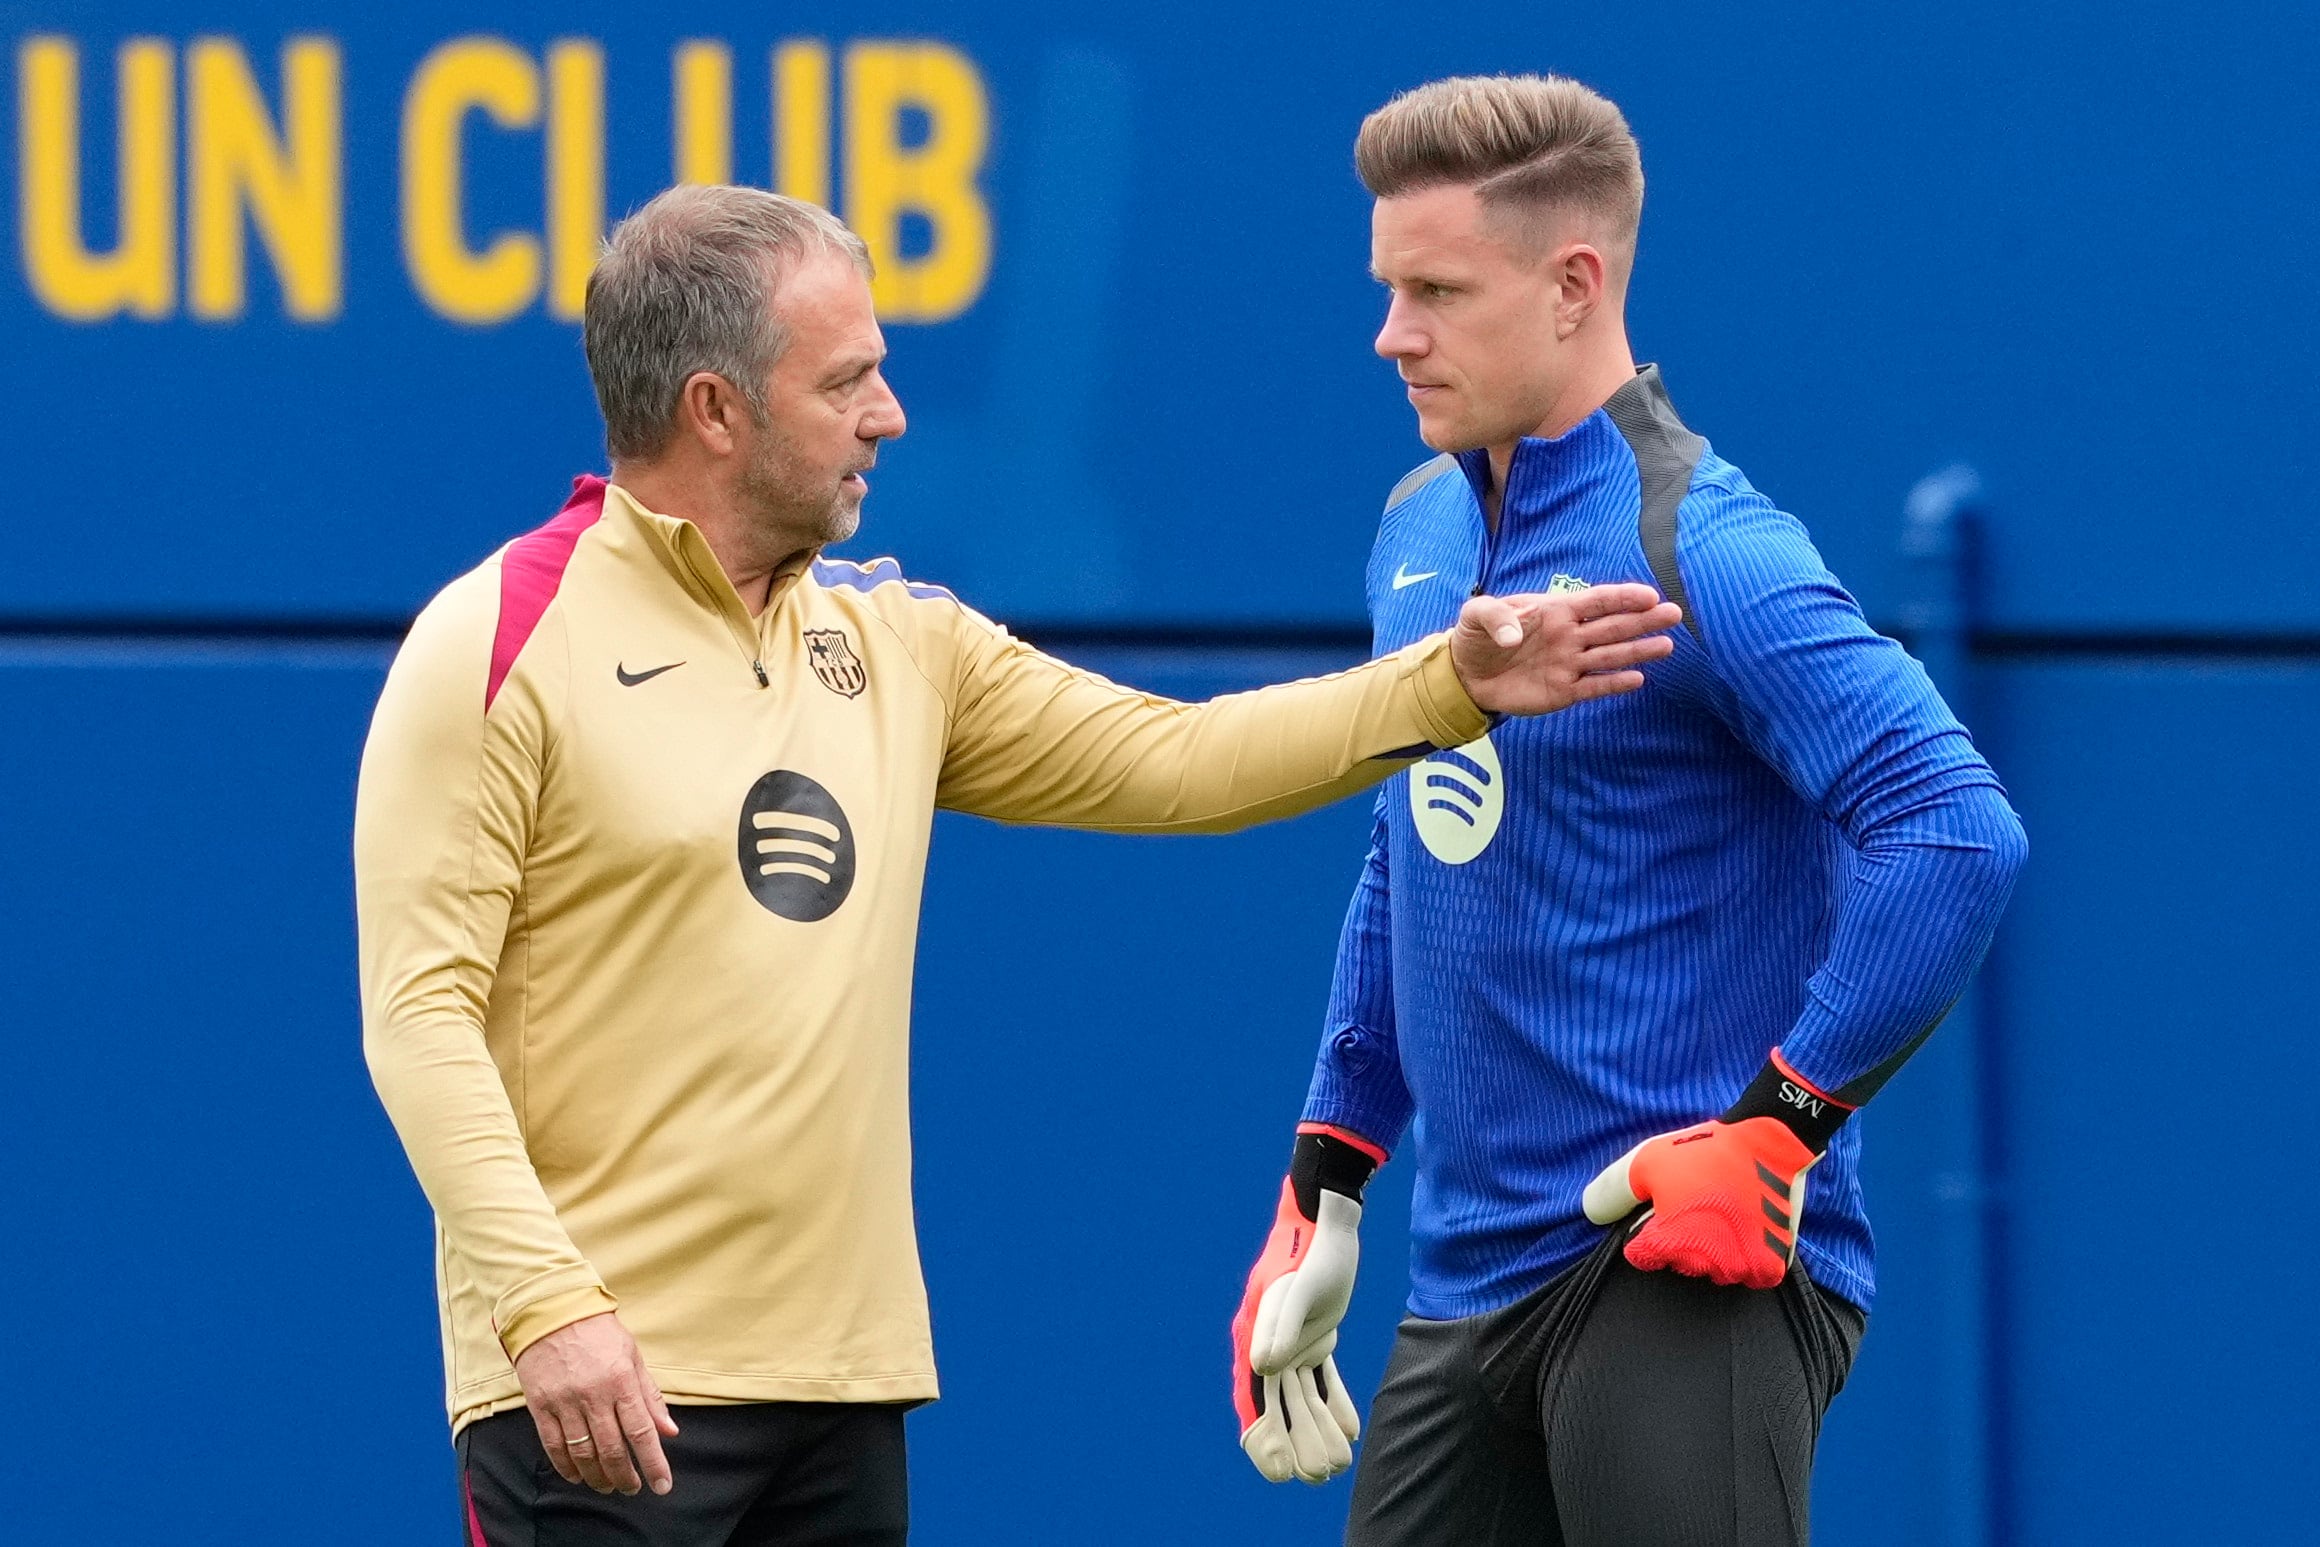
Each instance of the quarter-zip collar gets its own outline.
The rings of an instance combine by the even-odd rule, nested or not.
[[[691,521],[654,512],[617,484],[607,484],[605,508],[608,516],[616,516],[638,533],[676,581],[700,604],[717,614],[763,685],[766,677],[762,666],[766,628],[821,552],[819,548],[808,549],[784,562],[771,577],[766,605],[753,619],[698,527]]]
[[[1603,405],[1557,437],[1522,437],[1515,446],[1500,500],[1497,539],[1504,540],[1508,527],[1549,507],[1557,494],[1622,454],[1626,444],[1613,418],[1614,406],[1629,398],[1647,399],[1666,396],[1656,364],[1646,364]],[[1456,459],[1480,507],[1487,511],[1492,469],[1487,448],[1458,452]]]

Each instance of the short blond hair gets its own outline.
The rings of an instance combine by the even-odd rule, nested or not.
[[[1438,186],[1472,186],[1486,206],[1516,222],[1525,236],[1543,242],[1555,214],[1581,209],[1606,221],[1605,234],[1631,253],[1640,221],[1645,183],[1638,144],[1618,105],[1589,87],[1562,76],[1526,74],[1450,77],[1401,93],[1364,119],[1355,146],[1356,173],[1374,197],[1385,198]]]

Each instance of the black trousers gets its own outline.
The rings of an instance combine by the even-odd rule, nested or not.
[[[671,1406],[681,1434],[663,1441],[674,1479],[668,1496],[604,1494],[561,1480],[550,1466],[528,1410],[516,1409],[473,1422],[457,1436],[464,1543],[469,1547],[902,1547],[909,1530],[903,1404],[779,1403]]]
[[[1813,1457],[1823,1413],[1848,1373],[1867,1319],[1857,1307],[1812,1285],[1798,1266],[1776,1291],[1756,1291],[1631,1267],[1619,1253],[1625,1229],[1544,1289],[1505,1310],[1450,1322],[1405,1318],[1373,1408],[1356,1475],[1347,1547],[1806,1547]]]

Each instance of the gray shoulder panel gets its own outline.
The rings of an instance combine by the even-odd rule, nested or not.
[[[1638,464],[1641,486],[1639,536],[1656,584],[1663,597],[1683,606],[1687,628],[1704,646],[1704,626],[1688,600],[1677,555],[1677,516],[1707,442],[1684,426],[1666,392],[1656,365],[1646,365],[1606,403],[1605,410],[1630,446]]]
[[[1455,457],[1444,453],[1419,466],[1407,474],[1394,486],[1385,503],[1384,509],[1389,511],[1403,502],[1422,487],[1456,467]]]

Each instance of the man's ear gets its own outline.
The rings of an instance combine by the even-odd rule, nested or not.
[[[697,372],[687,378],[681,389],[677,412],[677,424],[680,434],[689,435],[714,456],[731,455],[737,448],[737,417],[746,410],[737,393],[723,377],[711,372]]]
[[[1550,261],[1557,292],[1555,303],[1558,338],[1568,338],[1604,301],[1608,280],[1608,264],[1601,251],[1590,243],[1573,242],[1558,250]]]

